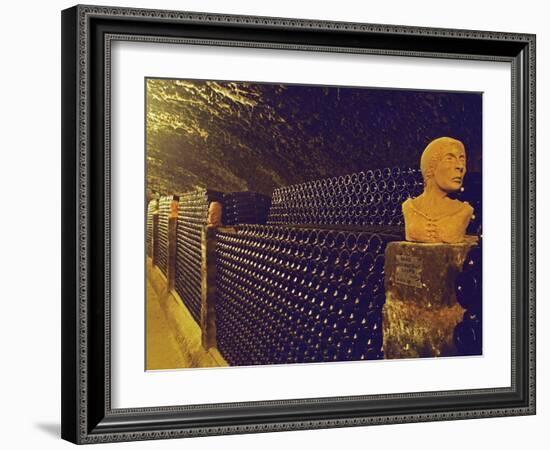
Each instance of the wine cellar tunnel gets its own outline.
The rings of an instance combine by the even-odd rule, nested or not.
[[[446,282],[452,284],[452,302],[459,302],[464,314],[451,332],[452,354],[468,355],[481,353],[482,117],[482,93],[260,83],[233,81],[157,79],[146,79],[147,257],[148,276],[158,290],[163,311],[182,345],[194,349],[186,355],[189,366],[275,364],[384,359],[384,306],[386,302],[385,257],[387,247],[404,240],[403,202],[422,193],[423,182],[419,167],[420,155],[428,143],[439,136],[451,136],[463,142],[467,155],[467,169],[462,190],[453,197],[470,203],[476,213],[466,232],[480,238],[460,268]],[[209,204],[221,203],[223,227],[206,232]],[[412,356],[433,356],[433,352],[420,348]],[[163,295],[168,292],[173,296],[167,307]]]

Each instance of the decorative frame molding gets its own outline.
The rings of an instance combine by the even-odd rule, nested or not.
[[[90,6],[75,6],[62,13],[62,191],[62,383],[62,437],[78,444],[321,428],[535,414],[535,35],[525,34],[290,19]],[[512,64],[512,381],[510,388],[428,392],[405,394],[322,398],[314,399],[112,410],[110,397],[110,47],[115,40],[249,47],[495,61],[506,61]],[[91,149],[103,148],[102,155]]]

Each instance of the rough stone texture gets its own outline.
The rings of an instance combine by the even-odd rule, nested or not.
[[[383,326],[384,354],[386,359],[426,357],[453,356],[456,352],[453,341],[454,326],[462,320],[464,310],[457,302],[454,289],[456,274],[461,271],[466,255],[473,244],[468,243],[454,244],[429,244],[400,241],[387,244],[385,256],[385,278],[386,300],[383,311]]]
[[[464,143],[468,154],[468,172],[481,172],[482,120],[482,97],[479,93],[422,91],[395,89],[344,88],[320,86],[189,80],[147,79],[147,190],[165,193],[185,192],[200,186],[226,192],[251,190],[269,195],[278,187],[370,169],[392,166],[417,166],[420,155],[428,143],[436,137],[451,136]]]

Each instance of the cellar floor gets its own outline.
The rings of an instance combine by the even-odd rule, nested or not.
[[[146,347],[147,361],[146,366],[148,370],[171,369],[175,368],[188,367],[189,363],[184,356],[181,349],[160,305],[160,300],[149,280],[147,280],[147,343]]]
[[[157,267],[153,267],[149,257],[147,263],[147,308],[146,329],[147,333],[146,344],[146,370],[161,370],[187,368],[216,367],[228,366],[226,362],[216,349],[205,350],[201,344],[201,333],[199,325],[195,322],[188,310],[174,291],[167,292],[166,285],[166,279]]]

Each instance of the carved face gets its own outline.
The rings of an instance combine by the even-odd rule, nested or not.
[[[434,170],[433,174],[435,182],[442,191],[449,192],[453,192],[459,190],[462,186],[464,176],[466,172],[466,156],[464,148],[458,145],[452,145],[443,149],[439,160]]]
[[[221,226],[222,224],[221,220],[222,216],[222,207],[221,203],[217,202],[211,202],[209,206],[208,212],[207,223],[208,226]]]

